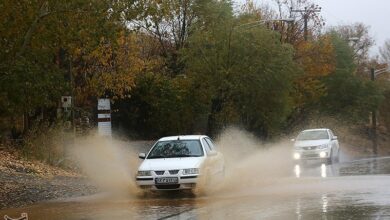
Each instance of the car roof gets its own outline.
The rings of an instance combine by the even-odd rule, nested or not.
[[[200,140],[200,139],[208,136],[203,135],[180,135],[178,136],[169,136],[160,138],[158,141],[166,141],[179,140],[177,139],[182,140]]]

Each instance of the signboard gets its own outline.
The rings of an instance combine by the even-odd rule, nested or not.
[[[111,110],[110,105],[110,99],[98,99],[98,104],[97,109],[100,110]]]
[[[97,105],[98,113],[98,134],[103,136],[107,136],[111,137],[112,136],[111,121],[111,114],[110,99],[98,99],[98,107]]]
[[[61,99],[62,107],[66,109],[69,108],[71,108],[72,98],[71,96],[62,96]]]

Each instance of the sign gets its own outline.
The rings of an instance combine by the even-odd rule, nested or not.
[[[98,99],[98,104],[97,109],[100,110],[111,110],[110,105],[110,99]]]
[[[72,101],[72,97],[70,96],[62,96],[61,99],[62,107],[66,109],[69,108],[71,108]]]
[[[98,107],[97,105],[98,113],[98,134],[103,136],[107,136],[112,137],[111,114],[110,99],[98,99]]]

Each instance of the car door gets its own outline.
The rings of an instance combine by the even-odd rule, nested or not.
[[[202,165],[204,166],[203,169],[207,174],[214,175],[220,171],[220,164],[218,161],[218,154],[215,150],[212,144],[212,142],[206,140],[206,138],[202,138],[201,142],[206,152],[206,160],[204,164]]]
[[[216,150],[216,148],[212,140],[208,137],[206,137],[205,140],[207,143],[210,149],[210,153],[213,155],[210,157],[213,163],[213,168],[215,171],[215,173],[219,173],[224,172],[224,160],[222,154]]]

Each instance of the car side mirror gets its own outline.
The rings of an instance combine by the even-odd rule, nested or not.
[[[337,136],[333,136],[332,140],[337,140],[339,138]]]
[[[146,158],[146,154],[144,153],[139,153],[139,156],[137,156],[141,159],[145,159]]]
[[[292,142],[295,142],[295,139],[293,138],[289,140]]]

